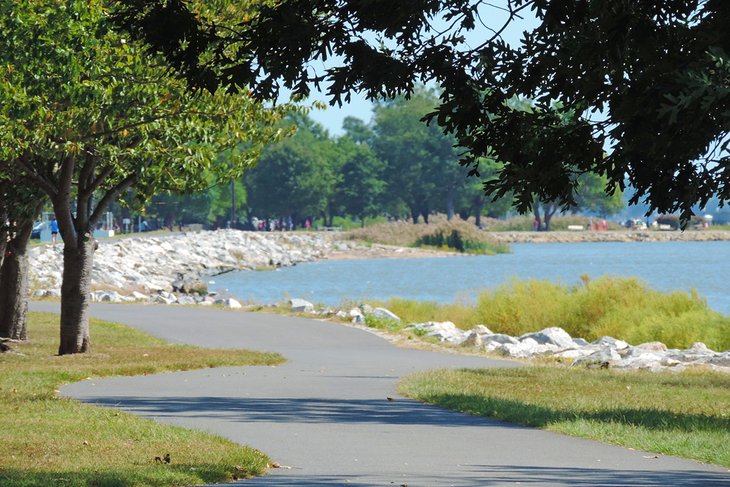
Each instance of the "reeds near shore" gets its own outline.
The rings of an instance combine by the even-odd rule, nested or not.
[[[700,340],[710,348],[721,351],[730,350],[730,318],[709,308],[705,300],[693,292],[687,293],[678,291],[666,293],[653,290],[636,278],[603,277],[593,280],[584,275],[581,285],[569,286],[549,281],[527,280],[516,280],[493,289],[478,293],[475,304],[440,304],[393,298],[382,304],[407,322],[451,321],[463,329],[469,329],[478,324],[484,324],[494,332],[518,335],[553,326],[561,327],[574,337],[581,337],[591,341],[606,335],[622,339],[634,344],[650,341],[661,341],[670,347],[685,348]]]
[[[425,247],[474,254],[486,254],[509,253],[509,245],[497,242],[489,233],[479,229],[473,224],[457,219],[449,221],[442,217],[437,217],[429,224],[420,223],[416,224],[404,221],[383,223],[348,232],[345,237],[350,239],[382,244],[409,247]]]

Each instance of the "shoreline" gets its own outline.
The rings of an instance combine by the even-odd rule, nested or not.
[[[304,262],[379,259],[407,259],[448,257],[473,255],[430,248],[406,247],[351,240],[345,232],[244,232],[232,230],[219,230],[119,239],[102,241],[95,257],[94,270],[94,289],[150,295],[173,291],[173,283],[183,277],[187,280],[203,280],[229,271],[284,267]],[[508,244],[639,242],[730,241],[730,231],[699,230],[677,231],[626,231],[488,232],[496,242]],[[59,295],[62,272],[61,246],[39,246],[31,249],[31,289],[36,297]]]
[[[650,230],[641,231],[627,230],[610,231],[560,231],[538,232],[488,232],[498,243],[584,243],[619,242],[662,242],[685,241],[730,241],[730,231],[724,230],[702,230],[672,231]]]

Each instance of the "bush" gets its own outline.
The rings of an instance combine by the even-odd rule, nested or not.
[[[433,223],[427,224],[414,224],[407,222],[393,222],[367,227],[363,229],[348,232],[347,238],[389,245],[420,247],[424,246],[447,250],[477,254],[486,254],[505,253],[509,252],[509,246],[498,242],[490,235],[472,224],[459,220],[446,221],[442,218],[435,218]]]
[[[688,293],[680,292],[663,293],[652,289],[638,279],[605,277],[594,280],[584,277],[582,285],[568,286],[548,281],[516,280],[492,290],[479,293],[475,305],[423,303],[393,298],[383,305],[407,322],[452,321],[465,330],[477,324],[484,324],[494,332],[518,335],[554,326],[561,327],[574,337],[581,337],[591,341],[606,335],[622,339],[634,344],[650,341],[661,341],[670,347],[685,348],[700,340],[714,350],[730,350],[730,318],[710,309],[705,300],[693,292]]]

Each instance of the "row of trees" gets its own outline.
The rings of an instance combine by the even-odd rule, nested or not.
[[[225,226],[229,220],[232,194],[241,217],[275,218],[302,223],[306,219],[320,218],[330,227],[335,216],[356,218],[363,222],[366,217],[381,215],[408,215],[414,223],[428,220],[432,212],[445,213],[450,219],[457,215],[463,218],[475,217],[479,226],[481,216],[502,217],[512,210],[512,195],[508,194],[495,200],[485,195],[481,178],[467,177],[468,170],[458,164],[460,153],[454,138],[447,135],[434,123],[427,125],[421,120],[439,101],[433,90],[420,88],[408,99],[400,97],[376,103],[371,124],[349,116],[343,122],[343,136],[331,137],[323,128],[301,113],[289,116],[285,126],[296,126],[297,132],[294,136],[265,148],[260,164],[235,183],[233,193],[229,186],[211,186],[206,192],[181,196],[157,196],[150,207],[151,213],[170,212],[187,222],[203,222],[217,226]],[[608,196],[604,191],[606,180],[592,172],[580,177],[574,210],[604,216],[615,214],[624,207],[620,192]],[[550,218],[560,209],[556,202],[537,200],[532,208],[543,229],[549,229]],[[481,161],[482,178],[489,178],[499,170],[501,164],[489,158]]]
[[[0,336],[24,339],[28,266],[26,249],[32,225],[42,205],[51,204],[64,242],[59,355],[89,351],[88,305],[95,243],[92,236],[95,226],[110,204],[133,187],[135,205],[143,205],[151,196],[162,191],[187,191],[206,188],[211,180],[230,180],[255,164],[264,145],[285,136],[279,122],[290,106],[268,109],[241,92],[192,93],[162,65],[162,60],[145,52],[145,48],[111,28],[107,2],[100,0],[18,2],[2,0],[0,4],[0,237],[3,252],[0,273]]]

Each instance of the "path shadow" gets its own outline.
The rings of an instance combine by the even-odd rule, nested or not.
[[[256,478],[225,485],[233,485],[243,487],[258,486],[286,486],[327,487],[342,485],[361,487],[376,485],[392,485],[427,486],[447,485],[465,487],[485,487],[505,485],[591,487],[640,486],[647,487],[728,487],[730,483],[730,475],[719,472],[706,472],[695,470],[679,470],[657,471],[586,468],[552,467],[505,465],[474,465],[459,473],[459,477],[455,478],[446,476],[410,474],[404,477],[389,479],[374,472],[372,477],[325,475],[307,475],[294,472],[281,474],[274,472],[269,476]]]
[[[168,417],[209,418],[224,419],[228,421],[252,423],[261,422],[386,424],[395,425],[481,426],[498,423],[501,427],[525,428],[514,424],[456,413],[408,399],[387,400],[357,399],[338,400],[315,398],[264,398],[190,397],[107,397],[99,396],[82,399],[86,402],[109,407],[122,408],[136,413],[159,418]]]
[[[618,408],[595,411],[583,411],[579,409],[562,410],[510,399],[504,399],[496,397],[466,394],[435,394],[422,398],[429,403],[450,409],[483,416],[496,417],[506,421],[520,421],[531,426],[543,428],[548,425],[568,421],[583,420],[604,423],[622,424],[654,430],[690,431],[730,431],[730,418],[700,414],[679,413],[653,408]]]

